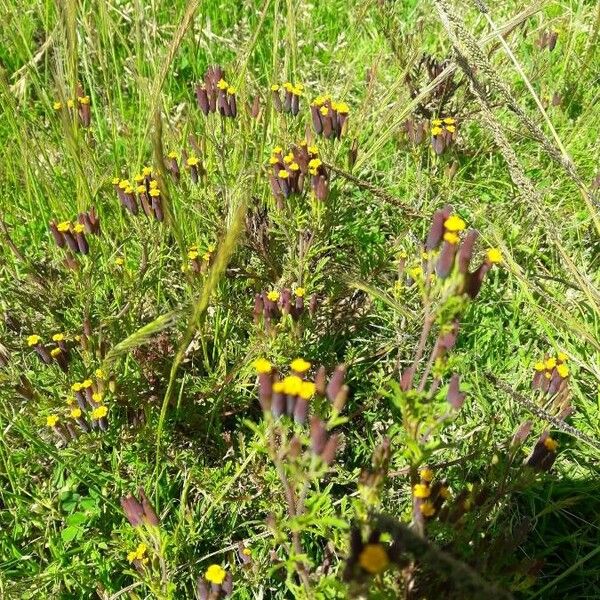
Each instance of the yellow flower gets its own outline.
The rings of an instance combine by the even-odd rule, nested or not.
[[[72,391],[77,392],[81,391],[82,387],[82,384],[78,382],[74,382],[71,387]]]
[[[192,260],[196,259],[199,255],[198,251],[194,250],[190,250],[187,255],[187,257],[191,260]]]
[[[359,555],[359,564],[363,569],[372,574],[377,574],[383,572],[388,566],[390,561],[387,553],[384,547],[380,544],[366,544]]]
[[[136,549],[136,550],[129,552],[127,556],[129,562],[133,562],[136,560],[144,561],[145,556],[147,551],[147,547],[145,543],[140,543]]]
[[[309,400],[314,394],[316,390],[316,386],[313,382],[303,381],[300,390],[298,394],[301,398],[305,400]]]
[[[439,127],[442,123],[443,122],[442,119],[437,118],[431,120],[431,124],[434,126],[438,126]]]
[[[326,106],[322,106],[319,110],[322,116],[327,116],[329,112],[329,110]]]
[[[279,170],[278,174],[279,178],[283,179],[287,179],[289,177],[289,173],[286,170],[282,169],[283,170]]]
[[[103,398],[103,394],[99,392],[96,392],[92,394],[92,398],[94,402],[99,403],[101,402]]]
[[[242,554],[246,556],[251,556],[251,549],[246,547],[242,550]]]
[[[303,382],[301,378],[295,375],[284,377],[283,382],[283,393],[293,396],[298,395],[302,387]]]
[[[444,123],[448,125],[454,125],[456,122],[457,121],[453,118],[451,117],[447,117],[443,119]]]
[[[60,418],[56,415],[48,415],[46,419],[46,424],[47,426],[52,428],[56,426]]]
[[[424,502],[420,505],[420,510],[424,517],[430,517],[434,515],[435,513],[435,508],[434,506],[431,502],[428,501]]]
[[[217,87],[222,90],[226,90],[229,87],[227,83],[224,79],[221,78],[217,84]]]
[[[97,379],[103,380],[107,378],[106,372],[103,370],[99,368],[95,370],[95,375]]]
[[[79,223],[78,223],[73,227],[73,231],[76,233],[82,233],[85,231],[85,227],[83,224]]]
[[[557,363],[556,358],[552,357],[549,357],[545,362],[545,367],[547,370],[551,370],[555,368]]]
[[[150,189],[149,194],[152,197],[156,197],[160,196],[160,190],[155,188],[154,189]]]
[[[289,164],[291,164],[294,160],[294,154],[291,152],[290,151],[283,159],[284,163]]]
[[[322,161],[318,158],[314,158],[309,161],[308,165],[310,169],[317,169],[322,165]]]
[[[172,151],[167,154],[169,155],[167,155],[169,159],[176,159],[178,155],[177,156],[177,152],[173,151]]]
[[[422,484],[415,484],[413,487],[413,493],[414,497],[419,498],[426,498],[430,496],[430,489],[428,485]]]
[[[70,230],[71,225],[69,221],[62,221],[64,222],[60,222],[57,226],[58,231],[61,232],[66,232]]]
[[[302,358],[297,358],[292,361],[290,365],[291,369],[299,373],[303,373],[309,370],[311,366],[311,363],[306,361]]]
[[[227,89],[227,93],[231,95],[237,94],[236,93],[236,88],[232,86],[231,86]]]
[[[124,259],[121,257],[116,257],[114,261],[114,263],[118,266],[123,266],[124,262]]]
[[[490,263],[493,264],[497,264],[502,263],[503,259],[502,253],[501,253],[500,249],[496,248],[491,248],[487,250],[487,257]]]
[[[118,185],[121,180],[120,177],[114,177],[112,180],[112,184],[114,185]]]
[[[311,154],[315,155],[319,153],[319,150],[317,146],[316,145],[312,145],[308,147],[308,152]]]
[[[215,244],[208,244],[207,247],[207,252],[211,253],[215,251],[216,247]]]
[[[186,164],[189,166],[195,166],[199,164],[199,160],[197,157],[191,156],[186,160]]]
[[[270,89],[272,90],[270,91],[276,92],[280,90],[280,86],[277,84],[272,84]]]
[[[221,566],[216,564],[211,564],[208,568],[205,573],[205,579],[211,583],[218,585],[222,584],[226,576],[226,572]]]
[[[130,186],[126,188],[125,188],[124,192],[127,194],[133,194],[134,191],[132,187]]]
[[[418,266],[414,266],[407,270],[408,274],[411,278],[416,280],[416,279],[420,278],[423,274],[423,270],[421,266],[420,265]]]
[[[269,163],[272,165],[278,164],[279,160],[277,157],[273,156],[272,156],[269,158]]]
[[[289,166],[290,170],[294,171],[298,171],[300,167],[299,166],[296,162],[292,162]]]
[[[152,168],[148,166],[144,166],[146,167],[143,167],[142,172],[144,176],[150,176],[152,173]]]
[[[568,366],[564,364],[559,364],[556,368],[556,369],[558,373],[563,379],[567,377],[568,376],[570,371]]]
[[[452,215],[447,219],[445,220],[444,225],[445,229],[449,231],[454,232],[463,231],[466,227],[466,223],[462,218],[457,215]]]
[[[51,356],[54,358],[55,358],[60,355],[61,351],[61,349],[57,347],[58,348],[53,348],[50,352]]]
[[[81,409],[77,407],[78,408],[73,408],[70,413],[70,416],[75,419],[77,419],[81,417],[82,413]]]
[[[29,335],[27,339],[27,343],[29,347],[39,344],[42,338],[38,335],[34,334],[33,335]]]
[[[81,383],[81,387],[84,388],[88,388],[92,387],[93,383],[91,379],[86,379]]]
[[[535,363],[534,368],[536,371],[540,372],[545,370],[545,365],[543,361],[539,361]]]
[[[456,233],[449,231],[448,231],[444,233],[443,239],[450,244],[454,245],[458,243],[460,238],[459,237]]]
[[[73,108],[74,104],[74,101],[72,99],[68,99],[67,102],[67,107],[69,108]]]
[[[55,101],[53,104],[53,109],[56,110],[60,110],[62,107],[62,102],[58,101]]]
[[[57,333],[52,336],[52,340],[56,342],[64,341],[65,337],[63,333]]]
[[[273,148],[272,153],[273,154],[281,154],[283,150],[281,146],[277,146]]]
[[[274,393],[282,393],[284,389],[284,385],[282,381],[276,381],[275,383],[274,381],[272,388]]]
[[[305,288],[301,287],[297,287],[295,290],[295,295],[298,297],[304,297],[306,292],[305,293]]]
[[[557,359],[562,362],[566,362],[568,359],[568,355],[563,352],[559,352],[557,355]]]
[[[294,87],[292,83],[288,82],[285,82],[283,85],[284,89],[291,92],[293,88]]]
[[[421,478],[422,479],[428,482],[431,482],[434,476],[434,474],[432,470],[428,468],[422,468],[419,473]]]
[[[159,187],[158,182],[159,181],[153,180],[152,180],[149,185],[150,189],[157,189]]]
[[[211,253],[207,251],[202,256],[203,261],[207,262],[210,261],[211,255]]]
[[[101,405],[93,410],[91,414],[92,418],[96,420],[97,420],[107,416],[108,410],[106,406],[105,405]]]
[[[444,486],[443,485],[440,489],[440,496],[445,499],[449,499],[451,497],[451,493],[448,487]]]
[[[447,127],[446,125],[446,130],[451,133],[454,133],[456,129],[457,128],[453,125],[448,125]]]
[[[253,366],[257,373],[263,374],[270,373],[272,369],[271,363],[266,359],[261,357],[254,361]]]
[[[558,442],[552,438],[547,436],[543,443],[547,450],[551,452],[556,452],[556,450],[558,446]]]
[[[431,132],[432,136],[436,136],[442,133],[442,131],[443,131],[441,127],[434,126],[431,130]]]
[[[125,179],[123,179],[119,181],[118,187],[121,189],[125,189],[128,187],[130,187],[130,183],[129,180]]]
[[[87,96],[79,97],[78,96],[78,100],[80,104],[88,105],[90,104],[90,100],[89,96],[85,95]]]
[[[336,109],[339,114],[348,114],[349,112],[349,107],[347,103],[343,102],[338,102],[337,105]]]

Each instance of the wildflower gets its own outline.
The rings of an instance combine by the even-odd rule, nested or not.
[[[292,116],[296,116],[299,112],[299,106],[300,98],[303,93],[303,84],[292,84],[291,82],[287,82],[280,86],[274,83],[271,87],[271,91],[274,109],[278,112],[282,112],[292,114]],[[283,91],[283,100],[281,96],[281,91]]]
[[[62,102],[58,101],[55,101],[53,104],[53,109],[57,111],[61,110],[63,105]]]
[[[403,127],[406,136],[410,143],[416,146],[421,144],[426,139],[426,122],[422,121],[418,121],[414,118],[410,118],[404,122]],[[435,125],[437,120],[433,120],[431,125]],[[432,136],[434,134],[432,129]]]
[[[157,220],[161,223],[164,219],[164,215],[162,205],[160,189],[155,188],[154,189],[150,189],[149,194],[151,198],[151,203],[152,209]]]
[[[455,138],[456,128],[456,120],[452,117],[446,117],[431,120],[431,144],[435,153],[439,155],[443,153],[453,142]]]
[[[457,215],[451,215],[445,220],[444,224],[445,230],[452,232],[456,232],[463,231],[466,226],[465,221]]]
[[[180,179],[180,171],[178,161],[177,153],[173,151],[168,153],[166,158],[165,163],[166,168],[177,183]]]
[[[349,106],[344,102],[340,102],[332,101],[330,97],[324,96],[317,96],[311,104],[311,115],[314,129],[317,135],[323,135],[326,139],[335,138],[339,139],[344,131],[349,112]]]
[[[280,294],[278,291],[274,290],[267,292],[267,297],[270,301],[275,302],[280,299]]]
[[[372,574],[378,574],[384,571],[389,565],[390,561],[387,553],[383,546],[379,544],[366,544],[359,556],[359,563],[362,568]]]
[[[224,580],[226,575],[226,571],[220,566],[215,564],[210,565],[205,573],[205,578],[210,582],[218,585],[222,584]]]
[[[48,415],[46,419],[46,425],[51,428],[55,428],[57,425],[59,421],[59,417],[56,415]]]
[[[556,458],[556,452],[558,445],[556,441],[549,436],[547,432],[544,432],[537,441],[530,455],[524,460],[524,464],[528,465],[537,471],[548,471],[554,463]]]
[[[82,415],[82,410],[79,408],[73,408],[70,413],[70,416],[74,419],[80,418]]]
[[[557,373],[564,379],[565,378],[569,376],[569,368],[567,365],[563,364],[559,364],[556,368]]]
[[[434,515],[436,511],[436,510],[432,502],[426,501],[427,502],[422,502],[419,507],[421,512],[424,517],[430,517]]]
[[[306,361],[302,358],[298,358],[293,360],[290,366],[292,370],[300,374],[304,373],[310,369],[311,363]]]
[[[194,184],[198,183],[200,174],[200,160],[195,156],[189,156],[186,161],[186,165],[190,171],[190,175],[191,179]]]
[[[305,288],[301,287],[297,287],[294,291],[295,295],[300,298],[305,296]]]
[[[106,416],[108,412],[108,410],[106,406],[105,405],[101,405],[93,410],[91,414],[92,418],[96,420],[98,420]]]
[[[115,265],[120,267],[124,265],[124,259],[121,257],[116,257],[114,261],[114,263]]]
[[[83,87],[79,84],[77,88],[78,113],[82,127],[87,128],[90,126],[91,120],[91,116],[90,97],[84,94]]]
[[[272,365],[266,358],[260,358],[253,362],[253,366],[258,374],[265,373],[270,373],[272,370]]]
[[[424,468],[420,470],[419,474],[422,480],[426,482],[430,482],[433,480],[434,474],[432,470],[428,468]]]
[[[28,346],[33,346],[37,345],[41,342],[41,338],[39,335],[33,334],[28,336],[27,341]]]
[[[143,524],[154,526],[158,526],[160,522],[158,517],[154,509],[150,503],[143,489],[142,487],[138,489],[139,500],[131,494],[121,498],[121,505],[126,516],[132,526],[136,527]]]
[[[127,554],[127,558],[130,563],[134,563],[138,560],[141,564],[145,564],[148,560],[146,555],[148,549],[146,544],[140,543],[136,549],[136,550],[132,551]]]
[[[429,486],[425,484],[415,484],[413,487],[413,496],[416,498],[428,498],[431,492]]]
[[[490,263],[493,264],[498,264],[502,262],[503,261],[503,257],[501,251],[497,248],[491,248],[487,250],[487,257]]]

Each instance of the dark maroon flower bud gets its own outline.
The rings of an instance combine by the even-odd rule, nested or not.
[[[253,102],[250,108],[249,109],[250,116],[255,119],[258,119],[260,112],[260,99],[258,95],[254,97]]]
[[[58,230],[56,222],[52,220],[49,225],[50,230],[56,244],[61,248],[65,246],[65,240],[63,234]]]
[[[70,230],[63,232],[63,235],[66,242],[70,250],[75,253],[79,253],[79,247],[76,239],[73,234]]]
[[[336,452],[337,452],[339,436],[338,434],[333,434],[327,441],[323,450],[320,456],[323,461],[328,465],[332,463],[335,457]]]
[[[274,109],[278,112],[282,112],[283,108],[280,94],[279,89],[272,91],[272,98]]]
[[[138,493],[142,504],[143,512],[144,513],[143,518],[145,523],[154,526],[158,526],[160,522],[155,510],[149,501],[143,489],[144,488],[139,488]]]
[[[257,323],[261,314],[262,314],[264,310],[264,306],[263,299],[261,294],[256,294],[255,299],[253,311],[254,322]]]
[[[309,316],[314,317],[316,313],[318,306],[318,297],[316,293],[312,293],[309,306]]]
[[[209,114],[210,110],[209,100],[205,84],[201,84],[196,86],[196,93],[197,103],[199,108],[203,113],[206,117]]]
[[[562,95],[558,92],[555,91],[552,96],[551,103],[552,106],[560,106],[562,103]]]
[[[286,414],[291,417],[293,416],[295,409],[297,398],[297,396],[288,394],[286,397]]]
[[[284,112],[289,113],[291,110],[292,98],[292,94],[290,90],[285,90],[284,95],[283,108]]]
[[[469,230],[464,239],[458,251],[458,269],[460,273],[465,274],[469,272],[470,261],[472,257],[474,246],[480,233],[475,230]]]
[[[80,416],[75,419],[75,420],[78,425],[83,431],[87,433],[90,431],[90,427],[88,423],[84,417]]]
[[[430,251],[437,248],[441,242],[444,234],[444,222],[448,217],[445,210],[436,210],[433,216],[431,227],[430,227],[425,244],[425,250]]]
[[[548,432],[544,432],[537,441],[530,455],[525,459],[524,463],[537,471],[548,471],[552,466],[556,458],[556,450],[557,444],[548,434]]]
[[[273,391],[271,402],[271,410],[273,417],[278,418],[283,415],[286,405],[286,399],[284,395],[279,391]]]
[[[291,103],[291,112],[293,116],[296,116],[299,112],[299,96],[295,94],[292,94]]]
[[[144,214],[149,218],[154,218],[154,214],[151,203],[150,198],[146,190],[139,193],[139,198]]]
[[[328,193],[328,183],[326,177],[322,175],[318,175],[315,177],[313,177],[313,188],[315,196],[318,200],[322,201],[326,200]]]
[[[313,125],[315,131],[319,136],[323,131],[323,126],[322,115],[320,114],[319,107],[315,106],[316,105],[311,105],[311,114]]]
[[[359,146],[357,138],[354,138],[348,153],[348,168],[351,172],[357,160]]]
[[[202,576],[197,578],[196,594],[199,600],[209,600],[209,595],[210,591],[208,585]]]
[[[52,350],[51,355],[54,359],[58,365],[61,370],[66,373],[68,370],[68,355],[63,352],[60,348],[56,348]]]
[[[549,51],[553,51],[556,45],[558,36],[558,32],[557,31],[553,31],[549,34],[548,39],[548,47]]]
[[[437,261],[435,269],[438,276],[442,279],[446,278],[452,270],[457,249],[457,244],[446,241],[444,241]]]
[[[225,579],[221,587],[222,591],[223,592],[225,596],[227,596],[231,595],[233,588],[233,581],[231,572],[227,572]]]
[[[158,222],[164,222],[164,216],[162,204],[162,199],[160,193],[158,194],[151,194],[151,205],[155,216]]]
[[[462,406],[464,402],[465,398],[465,393],[460,392],[459,385],[459,377],[457,374],[453,374],[450,380],[446,400],[455,410],[459,410]]]
[[[236,94],[234,93],[228,93],[227,96],[228,96],[229,104],[229,113],[231,117],[235,118],[237,115],[237,105]]]
[[[520,445],[525,441],[532,431],[533,425],[532,421],[524,421],[519,427],[516,431],[511,441],[511,447],[514,447]]]
[[[120,499],[121,505],[126,517],[132,526],[136,527],[140,525],[144,522],[144,511],[141,503],[132,495],[129,495]]]
[[[281,292],[279,300],[279,304],[281,308],[282,314],[285,315],[290,314],[291,310],[291,290],[288,288],[284,288]]]
[[[346,372],[345,364],[341,364],[336,367],[330,379],[326,389],[326,395],[330,402],[334,402],[344,383]]]
[[[258,377],[259,385],[259,401],[262,408],[265,412],[271,409],[271,399],[273,391],[272,388],[272,373],[259,373]]]
[[[39,343],[34,346],[35,351],[44,364],[52,364],[53,360],[50,354],[44,345]]]
[[[471,299],[475,299],[479,292],[484,279],[491,266],[488,262],[483,262],[475,272],[465,274],[464,291]]]
[[[77,231],[75,232],[78,248],[81,253],[85,255],[89,253],[89,246],[87,240],[83,231]]]
[[[332,118],[331,114],[331,110],[329,110],[328,114],[324,116],[321,116],[323,125],[323,134],[326,139],[330,139],[334,134]]]
[[[321,455],[327,442],[327,432],[324,424],[316,415],[310,418],[310,435],[312,452],[316,455]]]
[[[326,371],[324,366],[320,366],[316,373],[314,381],[315,385],[316,391],[320,396],[325,396],[327,383],[326,378]]]
[[[400,380],[400,387],[402,391],[407,391],[411,388],[414,375],[413,369],[414,368],[410,367],[402,372]]]
[[[298,397],[296,401],[293,414],[295,422],[301,425],[305,425],[308,412],[308,401],[302,397]]]

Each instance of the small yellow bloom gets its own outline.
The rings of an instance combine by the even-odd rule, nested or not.
[[[77,392],[81,391],[82,387],[82,384],[78,382],[74,382],[71,387],[72,391]]]
[[[125,179],[123,179],[119,181],[118,187],[121,189],[125,189],[128,187],[130,187],[130,183],[129,180]]]
[[[160,190],[155,188],[154,189],[150,189],[149,194],[152,197],[159,197],[160,195]]]
[[[279,170],[278,174],[279,178],[283,179],[287,179],[289,177],[289,173],[286,170],[282,169],[283,170]]]
[[[91,414],[92,418],[96,420],[97,420],[107,416],[108,411],[107,406],[103,405],[94,409]]]
[[[313,382],[303,381],[300,390],[298,394],[303,400],[308,400],[315,394],[316,388],[315,384]]]
[[[556,369],[558,373],[563,379],[569,376],[570,371],[568,366],[564,364],[559,364],[556,368]]]
[[[271,363],[266,359],[261,357],[254,361],[253,366],[257,373],[264,374],[270,373],[272,369]]]
[[[463,231],[466,227],[466,223],[462,218],[457,215],[452,215],[447,219],[445,220],[444,225],[445,229],[452,232],[456,232]]]
[[[90,103],[90,99],[87,95],[82,97],[78,97],[78,102],[81,104],[85,105],[89,105]]]
[[[276,92],[280,90],[280,86],[277,84],[272,84],[270,89],[272,90],[270,91]]]
[[[423,276],[423,268],[419,265],[420,266],[415,266],[408,269],[408,274],[411,278],[415,280]]]
[[[327,116],[329,112],[329,110],[326,106],[322,106],[319,110],[322,116]]]
[[[446,125],[446,130],[451,133],[454,133],[456,129],[457,128],[453,125],[448,125],[447,127]]]
[[[136,550],[129,552],[127,556],[129,562],[133,562],[136,560],[144,561],[147,550],[146,544],[140,543],[136,549]]]
[[[251,556],[251,549],[246,547],[242,550],[242,554],[246,556]]]
[[[309,161],[308,165],[310,169],[317,169],[322,165],[322,161],[318,158],[314,158]]]
[[[74,408],[70,411],[70,415],[73,419],[77,419],[81,417],[82,416],[82,412],[80,408],[76,407],[78,408]]]
[[[448,125],[454,125],[456,122],[457,121],[453,118],[451,117],[447,117],[443,119],[444,123]]]
[[[205,579],[211,583],[218,585],[222,584],[226,576],[226,572],[221,566],[216,564],[211,564],[208,568],[205,573]]]
[[[293,85],[291,82],[285,82],[283,85],[284,89],[287,91],[291,92],[294,86]]]
[[[152,168],[148,166],[144,166],[146,167],[143,167],[142,172],[144,176],[149,177],[152,173]]]
[[[133,187],[129,186],[125,188],[124,191],[127,194],[133,194],[134,190],[133,191]]]
[[[434,126],[438,126],[439,127],[442,123],[443,122],[442,119],[437,118],[431,120],[431,124]]]
[[[275,383],[274,381],[272,388],[274,393],[282,393],[284,389],[284,386],[283,381],[276,381]]]
[[[431,492],[429,486],[424,484],[415,484],[413,487],[413,493],[414,497],[419,498],[428,498]]]
[[[547,436],[543,443],[546,448],[551,452],[556,452],[556,450],[558,446],[558,442],[552,438]]]
[[[206,262],[210,261],[211,255],[211,253],[207,251],[202,256],[202,260]]]
[[[215,244],[208,244],[207,247],[207,252],[212,253],[214,252],[216,248]]]
[[[46,419],[46,424],[47,426],[52,428],[56,426],[59,421],[59,417],[56,415],[48,415]]]
[[[283,378],[283,392],[289,395],[294,396],[299,394],[302,387],[303,382],[301,378],[295,375],[291,375]]]
[[[188,259],[193,260],[198,258],[199,254],[199,252],[195,250],[190,250],[187,255]]]
[[[490,263],[493,264],[497,264],[502,263],[503,259],[502,253],[501,253],[500,249],[496,248],[491,248],[487,250],[487,257]]]
[[[543,361],[539,361],[535,363],[534,368],[536,371],[540,372],[545,370],[545,365]]]
[[[435,513],[435,508],[434,506],[431,502],[428,501],[424,502],[420,505],[420,510],[424,517],[430,517],[434,515]]]
[[[277,146],[273,148],[272,153],[273,154],[281,154],[283,150],[281,146]]]
[[[55,101],[53,104],[53,109],[56,110],[61,110],[62,108],[62,102],[58,101]]]
[[[443,485],[440,489],[440,496],[445,499],[449,499],[451,497],[451,493],[448,487],[444,486]]]
[[[547,370],[551,370],[555,368],[557,363],[556,358],[552,357],[549,357],[545,362],[545,367]]]
[[[91,379],[86,379],[81,383],[81,387],[86,389],[92,387],[93,383]]]
[[[103,400],[103,394],[99,392],[96,392],[92,394],[92,398],[94,402],[99,403]]]
[[[112,184],[114,185],[118,185],[121,180],[120,177],[114,177],[112,180]]]
[[[312,145],[308,147],[308,152],[311,154],[316,155],[319,153],[319,149],[318,148],[316,145]]]
[[[73,231],[76,233],[82,233],[85,231],[85,227],[83,224],[79,223],[78,223],[73,227]]]
[[[456,233],[449,231],[448,231],[444,233],[443,239],[450,244],[455,245],[459,242],[460,238],[459,237]]]
[[[279,160],[277,157],[273,156],[272,156],[269,158],[269,163],[272,165],[278,164]]]
[[[66,336],[62,333],[57,333],[52,336],[52,340],[56,342],[64,341],[65,337]]]
[[[229,87],[227,83],[224,79],[221,78],[217,84],[217,87],[222,90],[226,90]]]
[[[298,163],[294,162],[292,162],[289,166],[290,170],[294,171],[298,171],[300,167],[299,167]]]
[[[384,571],[388,566],[390,561],[387,553],[385,549],[382,545],[377,543],[378,544],[366,544],[359,555],[359,564],[363,569],[372,574],[378,574]]]
[[[295,290],[295,295],[298,297],[304,297],[306,292],[304,287],[297,287]]]
[[[61,353],[61,349],[57,347],[58,348],[53,348],[50,352],[51,356],[54,358],[58,357]]]
[[[280,297],[280,293],[279,292],[275,290],[272,290],[267,293],[267,297],[270,301],[274,302],[278,301]]]
[[[186,160],[186,164],[189,166],[195,166],[199,164],[199,159],[193,155]]]
[[[235,87],[231,86],[227,89],[227,93],[231,95],[235,95],[237,90],[236,89]]]
[[[168,156],[169,159],[177,159],[177,152],[173,151],[169,152],[167,156]]]
[[[74,101],[72,99],[68,99],[67,102],[67,107],[69,108],[73,108],[74,106]]]
[[[294,160],[294,154],[291,152],[284,156],[284,158],[283,159],[286,164],[291,164]]]
[[[296,358],[291,362],[290,366],[292,370],[299,373],[303,373],[309,370],[311,366],[311,363],[307,361],[302,358]]]
[[[29,335],[27,339],[27,343],[29,347],[39,344],[42,338],[38,335],[34,334],[33,335]]]
[[[436,136],[442,133],[442,131],[443,131],[441,127],[434,126],[431,130],[431,134],[432,136]]]
[[[114,261],[114,263],[118,266],[123,266],[124,262],[124,259],[121,257],[116,257]]]
[[[562,362],[566,362],[568,359],[568,355],[563,352],[559,352],[557,355],[557,359]]]
[[[339,114],[348,114],[349,112],[349,107],[347,103],[343,102],[338,102],[337,105],[336,109]]]
[[[419,473],[422,480],[429,482],[433,481],[434,474],[432,470],[428,468],[422,468]]]
[[[96,378],[100,380],[105,380],[107,377],[106,372],[103,370],[99,368],[97,370],[96,368],[95,374]]]
[[[158,181],[154,180],[152,180],[149,185],[150,189],[157,189],[159,186]]]

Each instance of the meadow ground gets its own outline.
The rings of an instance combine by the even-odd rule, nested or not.
[[[592,0],[513,2],[282,0],[27,1],[0,2],[0,305],[0,597],[8,599],[160,598],[599,598],[600,590],[599,382],[600,378],[599,38],[600,5]]]

